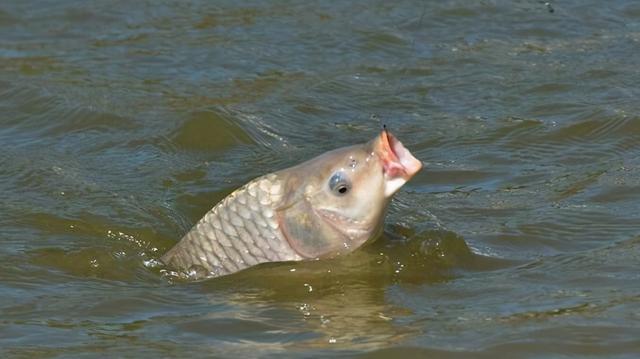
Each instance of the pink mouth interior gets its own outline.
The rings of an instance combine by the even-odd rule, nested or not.
[[[385,129],[381,135],[381,139],[383,150],[384,171],[391,177],[402,177],[407,179],[410,178],[422,168],[422,163],[413,156],[408,149],[403,146],[401,142]]]

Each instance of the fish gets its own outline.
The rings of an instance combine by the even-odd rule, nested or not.
[[[295,166],[258,177],[231,193],[205,214],[181,240],[160,258],[162,263],[194,279],[205,279],[232,274],[263,263],[325,259],[347,254],[374,240],[381,234],[386,213],[392,196],[422,168],[422,163],[395,137],[385,127],[380,134],[366,143],[335,149]]]

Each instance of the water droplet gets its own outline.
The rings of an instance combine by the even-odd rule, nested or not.
[[[162,263],[155,259],[151,259],[147,260],[143,260],[143,265],[148,268],[154,268],[162,265]]]
[[[304,303],[298,306],[298,310],[306,317],[310,316],[312,307],[308,304],[306,303]]]
[[[332,344],[336,343],[337,342],[335,338],[334,337],[330,337],[329,339],[329,343]]]
[[[323,315],[320,316],[321,325],[324,326],[330,322],[330,319],[327,318]]]

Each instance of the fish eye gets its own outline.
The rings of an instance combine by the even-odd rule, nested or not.
[[[337,172],[333,174],[329,181],[329,188],[335,195],[342,196],[346,194],[350,191],[351,187],[351,183],[343,172]]]

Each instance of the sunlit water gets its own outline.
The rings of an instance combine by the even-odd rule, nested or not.
[[[268,357],[358,354],[370,357],[483,355],[487,357],[572,356],[635,357],[640,351],[640,55],[640,4],[636,1],[395,1],[322,2],[292,1],[7,1],[0,3],[0,349],[2,357],[103,356],[161,357],[174,356]],[[428,166],[393,200],[382,238],[352,255],[330,261],[270,264],[218,279],[192,283],[165,276],[155,262],[219,199],[254,177],[292,165],[330,149],[366,141],[376,134],[383,122]]]

